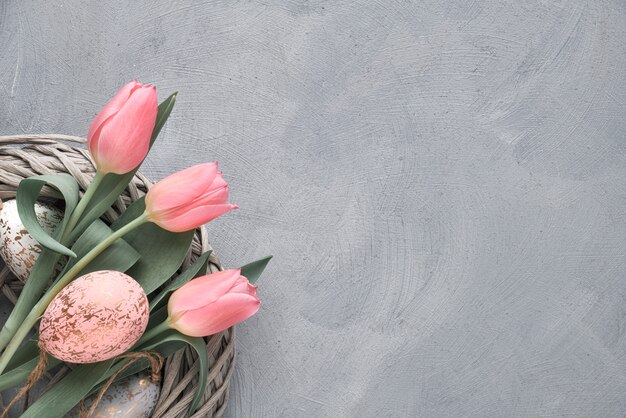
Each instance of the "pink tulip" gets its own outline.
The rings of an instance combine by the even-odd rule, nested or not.
[[[228,203],[228,186],[222,177],[222,173],[217,170],[217,163],[206,163],[191,167],[171,175],[160,181],[148,191],[145,201],[148,220],[171,232],[179,232],[192,230],[238,207]]]
[[[145,157],[149,149],[150,141],[155,124],[158,108],[156,87],[148,84],[143,85],[134,80],[122,87],[109,103],[100,111],[91,124],[88,133],[88,146],[98,169],[102,174],[111,173],[122,174],[127,173],[138,167]]]
[[[222,331],[252,316],[258,311],[260,304],[255,286],[251,285],[245,277],[240,275],[240,269],[235,269],[217,272],[194,279],[175,291],[170,297],[168,304],[168,325],[186,335],[196,337],[208,336]]]

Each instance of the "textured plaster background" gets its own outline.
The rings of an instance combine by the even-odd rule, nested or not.
[[[623,0],[591,1],[191,1],[69,1],[47,2],[7,0],[0,2],[0,134],[49,132],[84,135],[92,117],[121,84],[133,78],[157,84],[162,98],[178,89],[178,104],[144,170],[155,179],[195,163],[217,159],[232,187],[232,198],[242,209],[210,224],[211,241],[228,267],[272,253],[276,256],[260,285],[264,305],[258,315],[238,328],[238,358],[228,417],[608,416],[626,415],[626,222],[626,117],[626,5]]]

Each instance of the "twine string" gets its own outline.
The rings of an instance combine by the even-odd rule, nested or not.
[[[160,374],[164,361],[162,355],[156,352],[130,352],[119,356],[116,358],[119,359],[128,358],[129,360],[112,375],[110,377],[100,390],[96,398],[88,411],[85,412],[85,406],[84,399],[80,401],[79,414],[80,418],[89,418],[94,414],[97,407],[104,396],[105,393],[119,375],[136,362],[146,358],[149,361],[151,370],[151,378],[154,383],[158,383],[161,377]]]
[[[48,356],[45,350],[40,347],[40,353],[39,360],[36,366],[29,375],[26,383],[4,409],[0,418],[7,418],[10,410],[22,397],[27,396],[24,406],[25,410],[28,406],[28,393],[32,388],[43,376],[46,372],[48,361]]]
[[[154,383],[158,383],[161,377],[160,374],[165,359],[158,352],[130,352],[117,357],[117,359],[130,359],[126,363],[117,370],[106,382],[100,390],[97,397],[89,410],[85,412],[84,400],[81,400],[79,413],[81,418],[88,418],[92,416],[103,397],[105,393],[117,378],[122,373],[132,365],[140,360],[145,359],[149,361],[151,372],[151,379]],[[29,375],[26,383],[13,398],[4,409],[0,418],[8,418],[10,409],[14,406],[25,396],[24,410],[28,409],[28,395],[33,386],[45,375],[48,363],[48,355],[46,351],[40,347],[40,353],[39,360],[36,366]]]

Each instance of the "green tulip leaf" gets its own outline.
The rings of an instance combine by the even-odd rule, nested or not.
[[[124,236],[124,240],[129,244],[142,256],[126,273],[132,277],[141,284],[148,295],[163,285],[179,268],[183,262],[193,239],[194,231],[189,231],[177,233],[167,231],[152,223],[145,223]],[[110,226],[115,231],[143,214],[145,207],[145,199],[142,198],[132,203],[123,214]]]
[[[0,391],[25,383],[30,372],[34,369],[38,362],[40,353],[38,343],[34,338],[25,342],[10,360],[4,373],[0,377]],[[48,370],[61,363],[59,360],[49,357],[47,369]]]
[[[109,173],[105,176],[93,197],[87,207],[78,224],[74,229],[70,237],[72,241],[82,234],[93,221],[101,217],[114,203],[132,180],[138,168],[130,172],[122,175]],[[152,146],[171,112],[175,103],[177,92],[171,95],[159,105],[156,120],[151,139],[150,148]]]
[[[0,347],[5,347],[9,342],[18,328],[23,322],[37,302],[43,293],[48,284],[49,280],[52,276],[60,256],[59,254],[44,248],[37,259],[31,271],[29,278],[25,283],[16,304],[13,308],[0,333]]]
[[[6,370],[11,370],[22,364],[39,357],[39,350],[38,343],[35,339],[31,339],[24,342],[8,363]],[[2,377],[0,374],[0,378]]]
[[[171,330],[162,334],[158,340],[151,340],[151,344],[141,348],[142,351],[150,351],[162,347],[174,348],[168,345],[162,346],[167,343],[175,341],[183,342],[190,345],[198,354],[199,377],[197,385],[196,393],[191,403],[188,411],[188,415],[192,415],[196,410],[200,401],[205,391],[208,379],[208,372],[209,368],[208,359],[208,353],[206,341],[200,337],[191,337],[174,330]],[[168,353],[169,356],[174,353]]]
[[[124,272],[131,268],[141,257],[137,251],[123,239],[119,238],[75,276],[79,277],[90,272],[105,270],[111,270]],[[74,259],[70,259],[65,268],[64,272],[68,270],[91,250],[111,235],[113,232],[105,223],[98,219],[92,223],[82,235],[78,239],[72,247],[72,250],[79,256]]]
[[[165,359],[186,346],[186,342],[174,338],[169,339],[165,339],[157,343],[150,345],[146,351],[156,351],[160,353]],[[133,372],[129,374],[134,374]]]
[[[163,323],[168,317],[167,306],[163,306],[159,308],[151,311],[148,324],[146,330],[144,334],[146,333],[154,327]]]
[[[208,381],[208,368],[209,370],[207,345],[204,339],[199,337],[190,337],[182,334],[174,330],[169,330],[139,347],[133,349],[133,352],[150,351],[155,351],[161,354],[165,358],[170,356],[188,344],[197,352],[198,356],[199,378],[196,392],[188,410],[188,415],[192,415],[196,410],[204,392]],[[117,376],[115,380],[118,381],[148,368],[150,365],[147,360],[143,359],[131,365],[125,370]],[[107,379],[119,370],[129,360],[123,359],[116,363],[105,373],[101,377],[97,385],[92,388],[89,393],[93,393],[97,392]]]
[[[189,407],[188,414],[191,415],[195,412],[200,402],[205,391],[208,379],[208,371],[209,367],[208,360],[208,352],[206,343],[204,339],[200,337],[190,337],[177,332],[175,334],[180,340],[188,343],[197,352],[199,361],[199,377],[197,385],[196,393]]]
[[[35,368],[39,361],[39,356],[36,357],[21,364],[9,370],[4,372],[0,377],[0,391],[3,391],[19,385],[21,385],[25,382],[32,371]]]
[[[66,228],[69,217],[74,210],[78,202],[79,196],[79,186],[75,179],[69,174],[61,174],[42,175],[30,177],[21,181],[18,186],[16,199],[18,212],[22,222],[32,237],[44,247],[50,250],[60,254],[72,257],[76,257],[75,253],[58,241]],[[40,191],[46,185],[51,186],[60,192],[65,201],[65,211],[63,221],[56,228],[54,232],[54,237],[48,234],[42,227],[38,221],[34,206],[39,196]]]
[[[61,380],[54,385],[27,409],[21,416],[21,418],[61,417],[68,412],[82,400],[102,378],[106,374],[116,360],[112,359],[102,362],[89,364],[79,365]]]
[[[208,260],[211,252],[209,251],[199,256],[197,260],[182,273],[166,285],[166,287],[156,296],[150,301],[150,310],[153,310],[171,293],[185,284],[195,277],[206,274],[207,270]]]
[[[57,250],[62,247],[65,254],[76,255],[73,251],[69,250],[58,242],[64,234],[70,216],[78,203],[78,185],[73,177],[66,174],[58,174],[33,177],[23,180],[18,187],[17,198],[18,208],[22,221],[32,235],[37,239],[34,234],[39,234],[39,239],[43,235],[53,242],[52,247],[56,246]],[[31,270],[30,274],[16,303],[0,332],[0,349],[6,347],[16,331],[42,295],[55,271],[61,252],[48,249],[44,246]],[[65,211],[63,220],[55,229],[51,237],[44,233],[34,215],[34,204],[39,193],[44,184],[48,184],[60,191],[61,196],[65,199]]]
[[[185,347],[189,343],[185,340],[180,338],[180,335],[177,331],[169,330],[159,336],[157,340],[153,340],[131,351],[136,352],[156,351],[165,358],[169,357],[179,350]],[[116,377],[115,381],[120,381],[127,377],[140,372],[150,367],[150,363],[145,359],[141,359],[128,367]],[[113,365],[109,371],[102,377],[98,385],[91,390],[90,394],[99,391],[105,381],[127,363],[128,359],[121,359]],[[165,312],[165,317],[167,316],[167,312]],[[164,321],[164,318],[159,321]]]
[[[155,337],[133,350],[134,351],[159,351],[164,357],[168,357],[182,347],[179,343],[184,343],[189,345],[197,352],[199,361],[198,365],[199,369],[199,378],[196,392],[189,408],[188,415],[192,415],[196,410],[204,392],[208,381],[208,372],[209,368],[208,359],[208,354],[206,342],[202,337],[191,337],[183,334],[175,330],[170,329]],[[147,361],[142,361],[141,364],[131,366],[122,376],[127,376],[138,372],[150,366]],[[157,312],[161,313],[167,309],[162,308]],[[160,319],[154,322],[162,322]]]
[[[146,349],[137,350],[132,352],[149,351],[153,351],[157,352],[166,358],[172,355],[177,351],[185,347],[187,343],[174,338],[164,338],[161,341],[148,345]],[[138,373],[150,367],[150,363],[145,359],[141,359],[127,368],[116,377],[115,381],[119,381],[127,377]],[[127,361],[126,359],[121,359],[120,361],[113,365],[109,371],[101,380],[98,386],[93,389],[92,392],[96,392],[108,378],[118,371]]]
[[[268,256],[245,265],[241,267],[241,275],[247,278],[251,284],[254,284],[259,278],[272,258],[274,256]]]
[[[37,352],[34,358],[25,361],[0,375],[0,392],[25,383],[28,377],[37,365],[39,361],[39,353]],[[49,370],[62,363],[61,361],[50,356],[48,362],[46,370]]]

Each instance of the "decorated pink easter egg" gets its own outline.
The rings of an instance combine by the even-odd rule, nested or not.
[[[55,297],[46,310],[40,324],[40,345],[51,355],[61,360],[72,363],[89,363],[107,360],[125,352],[136,343],[145,331],[149,317],[149,307],[147,298],[141,286],[128,275],[114,271],[97,271],[85,275],[72,282]]]

